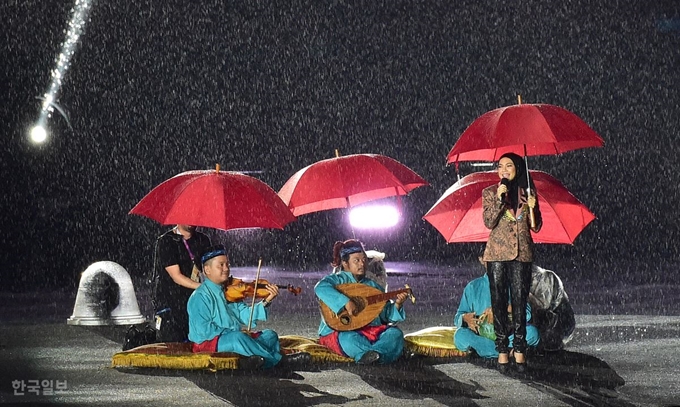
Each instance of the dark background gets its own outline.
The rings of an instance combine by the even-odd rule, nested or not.
[[[386,252],[389,260],[453,263],[475,261],[481,244],[446,244],[436,230],[420,218],[456,179],[454,168],[445,166],[447,153],[467,126],[486,111],[515,103],[519,93],[525,103],[547,103],[561,106],[577,114],[605,140],[605,147],[529,159],[530,167],[550,172],[599,217],[577,238],[574,245],[540,245],[538,264],[591,269],[607,278],[625,278],[627,268],[646,267],[650,273],[636,273],[634,279],[658,279],[656,265],[678,262],[680,164],[678,160],[680,9],[679,1],[321,1],[95,1],[57,99],[72,127],[57,113],[47,122],[53,135],[45,146],[33,146],[26,135],[39,116],[40,107],[64,39],[73,4],[69,1],[4,1],[0,7],[1,102],[0,187],[2,247],[0,258],[0,290],[20,291],[44,287],[76,287],[80,272],[99,259],[119,262],[135,277],[151,270],[154,238],[168,228],[127,212],[156,185],[181,171],[213,168],[218,162],[224,170],[250,171],[277,191],[293,173],[308,164],[340,154],[374,153],[387,155],[404,163],[431,183],[402,200],[408,217],[388,233],[357,233],[367,246]],[[267,263],[303,270],[330,262],[331,243],[352,236],[342,210],[304,215],[283,230],[208,232],[229,246],[235,265],[256,265],[259,256]],[[463,163],[462,176],[474,170]]]

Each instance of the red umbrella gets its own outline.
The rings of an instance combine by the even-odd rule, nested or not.
[[[487,242],[490,231],[483,223],[482,189],[499,182],[498,173],[494,171],[473,173],[464,177],[449,188],[423,217],[439,231],[449,243],[458,242]],[[535,243],[543,243],[572,244],[580,232],[596,217],[556,179],[547,173],[539,171],[529,171],[536,186],[543,222],[540,232],[531,234]]]
[[[513,152],[521,156],[554,155],[577,149],[592,147],[603,147],[604,140],[580,118],[564,108],[547,104],[521,104],[520,98],[520,104],[496,109],[488,112],[479,117],[464,131],[447,156],[447,164],[462,161],[497,161],[502,154]]]
[[[370,201],[388,197],[407,195],[411,190],[429,183],[409,168],[395,160],[385,156],[373,154],[357,154],[323,160],[310,165],[295,173],[284,185],[278,193],[281,198],[288,206],[295,216],[323,210],[351,207]]]
[[[185,224],[226,230],[242,228],[272,228],[281,229],[296,218],[272,188],[258,179],[236,172],[220,171],[218,165],[216,170],[187,171],[165,181],[153,189],[129,213],[151,218],[163,224]]]

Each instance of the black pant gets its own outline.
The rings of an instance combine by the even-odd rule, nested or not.
[[[159,342],[183,342],[187,341],[188,333],[188,316],[185,311],[183,312],[175,312],[169,307],[156,312],[157,338]]]
[[[504,261],[502,262],[488,262],[487,272],[490,285],[492,309],[494,317],[494,326],[496,337],[496,348],[499,353],[509,353],[509,336],[514,333],[513,348],[515,352],[524,353],[526,349],[526,306],[532,278],[531,263],[525,263],[517,261]],[[511,298],[512,310],[512,327],[508,317],[507,307],[509,294]]]

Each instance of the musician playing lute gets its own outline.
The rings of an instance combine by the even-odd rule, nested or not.
[[[350,330],[334,330],[322,317],[319,329],[319,342],[336,353],[352,358],[359,364],[391,363],[401,356],[404,344],[403,332],[392,324],[406,320],[403,305],[409,295],[407,291],[396,293],[394,299],[387,300],[377,316],[364,326]],[[327,318],[335,318],[344,313],[352,317],[360,317],[362,312],[361,298],[348,296],[338,289],[348,284],[367,285],[367,291],[384,293],[384,288],[374,281],[365,276],[367,257],[362,243],[354,238],[343,242],[335,242],[333,249],[333,267],[341,267],[340,271],[326,276],[315,285],[315,292],[322,305],[331,311]]]

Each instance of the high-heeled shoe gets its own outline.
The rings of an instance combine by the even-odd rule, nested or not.
[[[508,372],[509,364],[509,357],[507,353],[499,353],[498,359],[497,362],[497,367],[500,373],[506,373]]]

